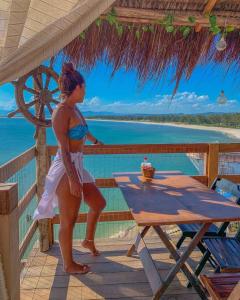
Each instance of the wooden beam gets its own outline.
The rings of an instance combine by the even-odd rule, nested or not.
[[[24,239],[20,245],[19,250],[19,260],[20,258],[20,261],[23,256],[34,234],[38,227],[38,221],[35,220],[31,225],[28,230],[24,238]]]
[[[208,1],[203,11],[203,16],[205,16],[205,15],[210,13],[216,4],[218,0],[208,0]],[[202,28],[202,23],[201,25],[198,21],[195,27],[195,31],[198,32],[200,32]]]
[[[158,10],[137,8],[115,7],[117,18],[120,22],[134,23],[139,24],[156,24],[157,21],[164,19],[167,15],[172,14],[174,18],[173,24],[178,26],[185,25],[192,26],[196,26],[196,24],[190,23],[188,19],[190,16],[195,17],[197,23],[201,24],[202,27],[208,27],[210,26],[209,22],[209,18],[202,13],[198,11],[191,11],[173,10],[175,11],[167,10]],[[240,13],[236,14],[236,12],[233,13],[233,16],[228,16],[228,11],[218,11],[214,14],[218,17],[218,24],[220,27],[225,25],[226,16],[228,19],[228,23],[236,27],[240,27]],[[106,14],[104,14],[100,17],[105,20]]]
[[[4,182],[7,180],[21,169],[29,162],[34,158],[36,154],[36,150],[35,146],[27,150],[18,156],[14,158],[0,167],[0,182]]]
[[[19,247],[19,228],[18,209],[17,202],[18,190],[17,183],[9,183],[4,186],[2,184],[0,191],[0,200],[5,199],[7,202],[14,203],[9,205],[10,209],[5,210],[3,207],[3,215],[0,211],[0,248],[1,258],[3,266],[4,274],[8,296],[8,300],[20,300],[20,270]]]
[[[31,201],[36,194],[37,190],[37,186],[36,182],[35,182],[26,193],[19,202],[18,205],[19,215],[19,219],[20,217],[24,211],[25,209]]]
[[[130,211],[112,211],[110,212],[105,212],[101,213],[99,220],[99,222],[103,222],[122,221],[128,221],[133,220],[133,217]],[[85,223],[87,220],[87,213],[80,213],[78,216],[76,223]],[[59,216],[57,213],[51,220],[52,224],[59,224],[60,222]]]
[[[137,237],[136,245],[136,249],[139,256],[143,265],[144,270],[154,295],[156,294],[160,286],[162,285],[163,281],[154,262],[153,261],[150,253],[143,239],[142,238],[140,232]],[[155,299],[154,296],[153,299]]]
[[[209,147],[209,152],[207,158],[207,168],[208,186],[210,187],[215,178],[218,176],[218,169],[219,163],[218,165],[219,155],[219,145],[217,144],[210,144]]]
[[[92,155],[115,154],[134,154],[157,153],[208,153],[208,143],[200,143],[198,144],[132,144],[126,145],[122,144],[106,145],[88,145],[84,146],[84,155]],[[48,146],[48,155],[56,155],[57,150],[57,146]]]

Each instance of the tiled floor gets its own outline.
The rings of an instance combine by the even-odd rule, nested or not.
[[[63,300],[118,299],[152,299],[152,292],[146,277],[140,260],[137,255],[133,257],[126,257],[126,251],[129,246],[130,241],[118,240],[109,240],[98,243],[98,247],[102,254],[98,257],[93,257],[80,247],[80,242],[74,240],[74,248],[73,252],[75,260],[84,263],[88,263],[91,267],[91,272],[86,275],[68,275],[62,271],[62,262],[60,250],[58,242],[56,242],[50,251],[43,253],[39,252],[38,248],[34,248],[22,273],[21,294],[21,300],[43,300],[47,299],[56,300]],[[161,299],[166,300],[196,300],[200,299],[193,288],[189,289],[185,288],[186,278],[182,273],[179,273]],[[147,242],[160,273],[164,277],[168,272],[169,267],[174,264],[174,260],[170,259],[167,251],[160,243],[158,239],[150,238]],[[189,261],[190,266],[195,266],[201,256],[200,251],[194,251]]]

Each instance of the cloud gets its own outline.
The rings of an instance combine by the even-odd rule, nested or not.
[[[193,113],[216,112],[233,112],[240,111],[240,106],[239,102],[235,99],[228,100],[226,104],[222,105],[218,104],[215,100],[210,99],[208,95],[199,95],[194,92],[186,92],[177,93],[172,100],[172,96],[167,94],[163,95],[157,94],[153,99],[149,99],[137,102],[128,102],[128,103],[116,99],[111,103],[106,103],[98,97],[96,96],[90,99],[86,99],[81,106],[82,110],[84,111],[88,110],[98,112],[106,112],[129,113],[147,113],[151,114],[178,113]]]
[[[16,103],[15,99],[10,99],[12,100],[0,100],[0,109],[6,111],[14,110],[16,107]]]

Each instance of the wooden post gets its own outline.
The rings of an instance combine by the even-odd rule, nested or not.
[[[48,163],[46,139],[46,131],[45,127],[36,126],[36,131],[35,135],[36,141],[36,169],[37,191],[37,197],[39,202],[44,190],[45,180],[48,168]],[[50,228],[52,225],[50,219],[42,219],[38,221],[38,227],[40,232],[40,236],[39,243],[41,252],[47,251],[51,247],[53,238],[51,237],[52,229]],[[35,106],[37,112],[40,112],[38,117],[44,118],[44,109],[41,113],[41,106],[40,102],[37,102]],[[42,78],[37,74],[38,81],[41,86],[43,85]],[[34,80],[35,89],[39,89],[39,87]]]
[[[213,181],[218,175],[218,168],[219,150],[219,144],[209,144],[209,151],[207,157],[207,171],[208,183],[208,187],[210,187],[211,186]]]
[[[8,300],[20,300],[20,269],[19,246],[19,229],[18,206],[18,192],[17,183],[1,183],[0,186],[0,251],[2,259],[4,275],[5,279],[8,296]]]
[[[36,140],[36,152],[37,150],[36,159],[36,169],[37,175],[36,173],[37,183],[37,193],[38,201],[39,201],[43,193],[44,189],[45,180],[47,172],[47,167],[48,163],[47,156],[46,135],[46,131],[45,128],[41,127],[38,130]],[[44,252],[45,251],[49,250],[52,244],[53,239],[51,235],[52,235],[51,220],[49,219],[41,219],[38,221],[38,225],[40,233],[40,237],[39,241],[40,245],[40,251]]]

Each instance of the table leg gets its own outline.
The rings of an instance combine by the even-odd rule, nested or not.
[[[128,258],[129,257],[132,256],[133,252],[135,251],[138,246],[138,245],[140,241],[139,236],[138,234],[134,243],[130,248],[127,253]],[[146,234],[150,228],[150,226],[145,226],[141,232],[140,235],[142,239]]]
[[[159,289],[153,298],[155,300],[160,299],[161,295],[163,294],[174,278],[175,276],[181,269],[188,279],[199,295],[203,300],[207,300],[207,297],[201,284],[198,279],[194,274],[191,268],[186,261],[190,255],[204,235],[206,231],[207,231],[211,224],[209,223],[203,225],[199,231],[192,240],[187,248],[181,256],[178,252],[176,247],[169,239],[166,233],[158,226],[153,226],[158,235],[169,251],[172,255],[176,262],[175,266],[171,269],[166,279],[163,284],[159,288]]]

